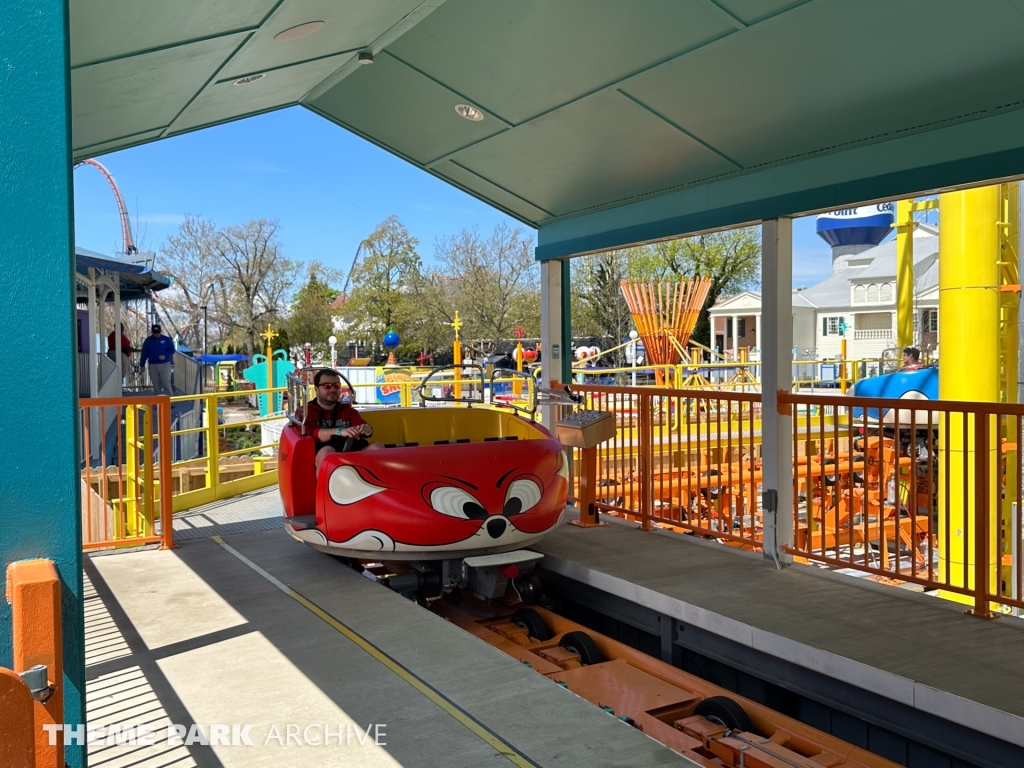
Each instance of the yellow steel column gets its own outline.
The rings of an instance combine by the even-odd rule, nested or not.
[[[1020,288],[1018,248],[1019,216],[1019,182],[1000,185],[1000,196],[1001,212],[999,230],[999,251],[998,264],[1000,275],[1000,376],[1001,402],[1017,403],[1017,389],[1016,382],[1018,363],[1018,307]]]
[[[462,356],[462,346],[459,337],[459,331],[463,324],[459,318],[458,311],[456,311],[453,322],[449,325],[454,328],[453,355],[453,361],[455,376],[455,383],[453,387],[453,397],[458,400],[461,396],[461,385],[462,371],[460,367],[463,361]]]
[[[207,431],[206,432],[207,447],[206,468],[206,487],[211,489],[214,499],[218,499],[219,487],[219,462],[220,458],[218,413],[216,395],[206,395],[204,405]]]
[[[125,470],[125,497],[119,510],[114,527],[113,538],[119,540],[128,536],[128,530],[137,518],[140,499],[139,495],[141,484],[139,464],[140,448],[138,443],[139,415],[139,406],[130,404],[124,407],[125,420],[124,456]]]
[[[1018,366],[1020,276],[1019,271],[1019,182],[1000,185],[1002,213],[1000,230],[999,265],[1001,278],[1000,307],[1000,377],[1001,401],[1015,404],[1018,400],[1017,378]],[[1003,494],[1001,508],[1001,530],[1008,533],[1017,530],[1014,518],[1018,480],[1018,460],[1020,445],[1014,450],[1007,450],[1003,453],[1004,465],[1002,474],[1007,491]],[[999,566],[999,584],[1007,586],[1001,593],[1011,596],[1016,582],[1013,564]],[[1017,443],[1016,419],[1009,417],[1003,420],[998,434],[1012,445]],[[999,555],[1012,555],[1011,536],[1004,536],[1001,540],[1004,548]]]
[[[847,341],[844,335],[841,339],[841,354],[840,352],[841,362],[840,387],[841,394],[845,395],[847,391]]]
[[[137,517],[133,532],[133,536],[144,537],[152,536],[156,505],[155,482],[156,478],[154,463],[153,413],[155,407],[146,405],[140,409],[143,416],[143,433],[142,437],[143,459],[143,496],[142,515]]]
[[[941,348],[939,399],[947,400],[999,402],[999,253],[1000,191],[998,185],[942,194],[940,200],[939,313]],[[940,451],[947,454],[939,461],[939,536],[940,574],[950,585],[974,588],[976,513],[986,513],[992,543],[997,526],[998,477],[994,444],[975,446],[975,416],[952,414],[948,429],[940,419]],[[977,478],[974,471],[977,449],[990,451],[988,479],[990,492],[986,510],[976,510]],[[950,599],[970,603],[973,598],[943,592]]]
[[[900,349],[913,345],[914,341],[914,308],[913,239],[914,227],[912,205],[913,199],[897,201],[896,212],[896,254],[897,264],[896,268],[897,318],[897,344]]]

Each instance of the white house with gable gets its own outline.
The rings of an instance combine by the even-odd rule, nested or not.
[[[896,243],[894,239],[850,256],[836,265],[836,272],[819,284],[793,292],[794,343],[798,359],[831,359],[839,356],[844,327],[848,359],[875,359],[896,344]],[[918,223],[914,237],[914,310],[915,344],[926,352],[934,350],[938,343],[938,232],[936,227]],[[760,326],[761,297],[757,292],[745,291],[736,295],[720,298],[710,310],[713,347],[735,359],[744,348],[756,360],[761,347]]]
[[[750,360],[758,360],[762,346],[761,327],[761,294],[754,291],[746,291],[722,298],[709,310],[712,332],[712,347],[717,351],[733,359],[739,359],[741,350],[746,350]],[[804,299],[800,292],[793,291],[793,326],[794,344],[801,357],[805,349],[814,349],[815,307]]]

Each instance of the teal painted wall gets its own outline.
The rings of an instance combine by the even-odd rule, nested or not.
[[[0,383],[0,567],[20,559],[47,558],[56,562],[63,582],[63,608],[65,723],[84,723],[84,653],[77,439],[77,387],[74,350],[73,242],[68,29],[67,4],[61,0],[24,0],[4,4],[0,29],[0,326],[3,330],[4,367]],[[0,599],[0,666],[11,664],[11,617],[8,602]],[[67,749],[68,765],[77,768],[85,764],[83,748]]]

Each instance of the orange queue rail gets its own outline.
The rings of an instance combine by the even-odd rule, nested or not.
[[[5,768],[62,768],[65,764],[62,732],[56,731],[55,743],[50,743],[50,731],[45,726],[64,723],[63,649],[61,595],[61,583],[53,561],[38,559],[10,563],[6,572],[6,597],[11,607],[12,649],[12,670],[0,669],[0,764]]]
[[[36,768],[34,709],[35,703],[30,692],[21,677],[11,670],[0,667],[0,712],[4,713],[0,720],[0,764],[8,768]]]
[[[762,478],[760,459],[739,461],[726,464],[705,464],[698,475],[684,468],[653,473],[654,499],[663,507],[691,510],[695,504],[708,519],[728,518],[731,503],[737,505],[735,515],[752,514],[760,520],[757,494]],[[795,479],[810,481],[815,492],[814,499],[819,499],[822,494],[816,490],[826,486],[837,476],[843,478],[851,473],[862,474],[870,467],[870,462],[864,459],[841,455],[826,457],[830,464],[814,456],[796,463],[793,474]],[[602,488],[605,492],[605,498],[622,498],[620,503],[598,502],[603,511],[632,516],[638,516],[631,486],[635,478],[627,474],[622,479],[604,478]],[[668,518],[661,512],[651,515],[655,522],[684,523],[678,517]],[[897,463],[902,467],[909,467],[912,461],[907,457],[900,457]],[[620,486],[624,489],[621,496],[610,497],[607,492],[619,490]]]
[[[942,596],[973,605],[972,614],[987,617],[1024,609],[1024,546],[1019,545],[1024,518],[1024,404],[879,398],[781,391],[777,393],[778,412],[787,418],[792,430],[792,543],[784,549],[797,561],[853,570],[942,592]],[[659,524],[740,547],[761,548],[760,474],[751,461],[759,455],[759,394],[678,389],[583,386],[573,388],[588,397],[588,407],[620,413],[617,435],[598,448],[595,509],[636,520],[645,531]],[[878,456],[865,456],[864,472],[857,472],[856,442],[873,443]]]
[[[908,538],[922,556],[902,557],[900,550],[907,542],[890,540],[879,542],[877,557],[848,538],[834,547],[816,537],[801,541],[796,531],[789,552],[794,557],[832,567],[853,569],[889,579],[912,583],[967,605],[971,615],[988,618],[1024,608],[1024,547],[1019,546],[1020,531],[1024,528],[1024,467],[1018,447],[1024,443],[1024,404],[941,400],[889,399],[779,392],[777,398],[779,413],[792,418],[794,451],[801,440],[800,428],[827,408],[835,417],[828,430],[835,439],[852,442],[858,434],[894,440],[893,449],[900,457],[900,470],[889,478],[879,494],[900,520],[913,519],[916,526]],[[851,511],[862,526],[868,515],[856,508],[857,500],[851,498]],[[797,495],[794,491],[794,519],[798,511]],[[909,458],[913,468],[902,465]]]
[[[443,599],[432,603],[432,609],[444,618],[621,720],[706,768],[895,768],[897,764],[747,699],[539,607],[523,607],[485,618]]]

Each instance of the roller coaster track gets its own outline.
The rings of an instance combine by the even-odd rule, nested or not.
[[[138,253],[138,249],[134,243],[129,218],[124,200],[116,181],[110,172],[100,162],[90,158],[75,163],[74,168],[84,165],[94,166],[105,178],[112,190],[118,208],[122,226],[123,244],[123,251],[125,255],[133,255]]]

